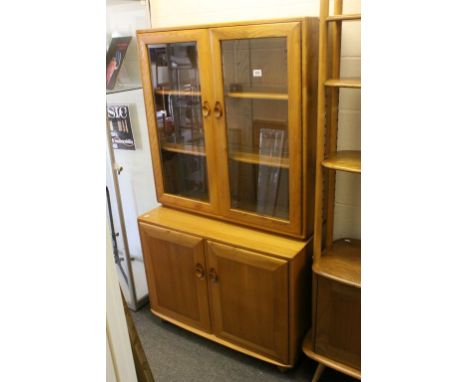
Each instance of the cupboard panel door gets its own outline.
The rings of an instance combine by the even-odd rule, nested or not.
[[[301,234],[302,172],[301,56],[301,24],[296,22],[238,27],[226,27],[211,29],[211,33],[214,67],[215,122],[219,138],[220,172],[228,182],[223,182],[221,206],[224,215],[262,228],[269,227],[281,232]]]
[[[212,305],[214,334],[218,337],[278,360],[288,364],[288,266],[286,261],[277,259],[229,246],[207,241],[208,267],[208,281]]]
[[[210,330],[208,295],[206,280],[206,271],[203,239],[158,227],[140,223],[140,231],[148,283],[151,308],[155,311],[173,318],[181,322],[206,331]]]
[[[351,287],[326,278],[314,275],[317,280],[316,296],[315,319],[315,352],[360,370],[361,366],[361,301],[360,288]]]
[[[145,33],[138,35],[141,67],[150,141],[152,148],[153,161],[158,199],[163,203],[177,207],[192,208],[207,212],[215,212],[217,208],[217,195],[216,174],[213,144],[211,105],[212,99],[211,68],[208,32],[204,30],[181,31]]]

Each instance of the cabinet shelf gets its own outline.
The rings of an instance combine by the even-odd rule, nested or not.
[[[286,93],[279,93],[257,92],[229,92],[225,95],[228,97],[234,98],[253,99],[259,99],[280,100],[288,100],[288,94]]]
[[[181,144],[173,143],[164,143],[160,146],[162,150],[172,152],[185,154],[199,156],[206,156],[206,154],[204,146],[198,145]]]
[[[313,262],[313,270],[316,274],[354,287],[361,288],[361,241],[356,239],[341,239],[334,242],[332,247],[329,249],[324,251],[318,260]]]
[[[254,153],[238,151],[234,151],[236,152],[231,153],[229,157],[233,160],[245,163],[263,165],[267,166],[284,168],[289,169],[289,158],[285,157],[277,157],[271,156],[261,155]]]
[[[331,169],[344,171],[357,173],[361,173],[361,152],[356,150],[346,150],[333,153],[326,159],[322,161],[322,166]]]
[[[347,14],[343,15],[338,15],[330,16],[326,18],[326,21],[330,22],[339,21],[346,21],[361,20],[361,14]]]
[[[350,88],[355,88],[360,89],[361,87],[361,79],[359,78],[333,78],[325,81],[325,86],[331,87]]]
[[[156,94],[165,95],[170,95],[189,96],[200,96],[202,92],[198,91],[192,91],[178,90],[160,89],[155,90]]]

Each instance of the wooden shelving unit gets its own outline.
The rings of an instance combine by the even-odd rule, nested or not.
[[[334,1],[334,15],[329,14],[329,0],[321,0],[320,13],[319,69],[318,88],[316,170],[313,257],[313,273],[312,327],[303,342],[303,350],[306,355],[320,363],[312,381],[317,382],[325,367],[330,367],[358,379],[361,379],[360,364],[360,302],[361,280],[361,246],[360,239],[342,238],[334,241],[335,171],[354,172],[358,177],[361,172],[361,154],[359,150],[337,151],[339,89],[344,88],[360,90],[361,86],[361,78],[340,78],[342,22],[361,20],[361,14],[343,14],[343,0]]]

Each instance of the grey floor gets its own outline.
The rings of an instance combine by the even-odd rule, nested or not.
[[[276,367],[229,349],[221,345],[209,341],[169,323],[164,323],[152,315],[147,305],[132,315],[150,366],[157,382],[171,382],[176,381],[191,382],[231,381],[235,382],[258,381],[306,381],[310,382],[317,364],[303,355],[295,368],[285,373],[280,373]],[[319,382],[350,382],[355,380],[330,369],[326,369]]]

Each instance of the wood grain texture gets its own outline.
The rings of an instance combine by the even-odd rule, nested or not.
[[[228,150],[227,146],[226,115],[217,120],[218,146],[219,170],[219,178],[229,180],[221,184],[221,197],[222,215],[227,219],[253,226],[299,237],[304,237],[305,233],[302,221],[302,202],[303,192],[302,187],[303,177],[308,176],[303,173],[302,162],[302,128],[301,77],[296,74],[300,73],[301,63],[301,22],[284,23],[233,27],[211,28],[214,79],[215,87],[214,92],[216,100],[220,102],[225,111],[224,98],[224,81],[222,67],[222,61],[221,42],[226,40],[283,37],[287,39],[288,105],[289,169],[289,220],[285,220],[263,216],[247,211],[231,208],[228,158],[225,154]]]
[[[191,214],[165,207],[159,207],[139,217],[139,222],[153,225],[199,237],[210,238],[213,240],[230,245],[235,245],[247,249],[255,248],[256,251],[280,258],[289,259],[294,258],[307,245],[307,241],[296,240],[239,226],[193,214]]]
[[[306,238],[312,234],[311,216],[313,212],[314,200],[313,191],[315,159],[315,107],[317,67],[318,20],[314,18],[290,18],[288,19],[264,20],[252,22],[238,22],[190,27],[164,28],[138,31],[138,38],[142,78],[156,187],[159,201],[165,205],[214,217],[297,238]],[[182,42],[195,41],[197,45],[201,86],[201,91],[189,93],[181,90],[181,95],[201,95],[202,103],[207,110],[212,109],[212,113],[204,113],[205,147],[209,189],[209,201],[201,201],[165,192],[160,157],[162,144],[158,141],[154,108],[154,100],[147,48],[148,44]],[[287,101],[288,118],[289,154],[288,162],[289,168],[289,218],[285,219],[258,214],[254,212],[230,208],[230,190],[228,182],[218,182],[219,179],[228,179],[227,165],[228,161],[226,142],[224,95],[246,99],[274,99],[280,102]],[[279,93],[274,90],[224,93],[221,57],[219,44],[221,40],[266,38],[269,37],[285,37],[287,41],[287,93]],[[181,154],[194,154],[190,148],[181,148]],[[214,105],[218,105],[222,113],[215,113]],[[286,163],[282,160],[279,168],[286,168]],[[177,152],[175,147],[166,147],[170,151]],[[172,90],[157,90],[158,92],[175,92]],[[194,150],[202,155],[203,150]],[[314,117],[308,118],[309,112]]]
[[[288,94],[275,93],[271,93],[249,92],[229,92],[225,95],[228,97],[236,98],[255,99],[260,99],[281,100],[288,100]]]
[[[361,286],[361,249],[360,240],[348,239],[341,239],[334,242],[332,247],[324,252],[320,258],[313,263],[313,271],[320,276],[332,279],[339,282],[358,288]]]
[[[305,337],[303,342],[302,349],[307,356],[312,359],[328,367],[330,367],[342,373],[350,376],[359,380],[361,379],[361,374],[360,370],[358,370],[342,363],[336,361],[325,356],[320,355],[314,352],[313,347],[313,343],[312,334],[310,330]]]
[[[157,32],[137,33],[141,74],[149,136],[155,182],[158,199],[161,203],[171,205],[175,207],[191,209],[213,214],[218,212],[218,195],[216,177],[216,161],[214,151],[206,148],[213,147],[215,141],[212,127],[212,116],[203,119],[206,158],[210,202],[199,201],[165,192],[163,174],[164,170],[161,157],[161,148],[162,142],[159,142],[155,104],[155,99],[152,84],[148,46],[155,44],[161,44],[185,42],[196,42],[202,100],[202,103],[207,102],[211,105],[212,97],[210,48],[208,31],[203,29],[192,30]]]
[[[239,162],[276,167],[285,168],[289,168],[289,158],[285,157],[275,157],[264,155],[260,155],[257,153],[253,153],[237,151],[230,154],[229,158]]]
[[[313,234],[314,228],[315,185],[316,173],[315,169],[316,165],[317,115],[318,55],[319,31],[319,18],[306,18],[303,24],[302,41],[302,117],[302,138],[303,156],[302,160],[303,164],[303,195],[302,208],[304,212],[303,217],[304,237],[309,237]]]
[[[216,281],[209,282],[214,328],[214,334],[218,337],[239,345],[256,352],[273,358],[282,363],[288,363],[288,264],[285,260],[277,259],[234,247],[207,241],[208,267],[216,272]]]
[[[326,121],[327,125],[327,145],[326,150],[327,154],[337,151],[338,127],[339,100],[340,88],[332,87],[327,89],[328,93],[327,112],[328,117]],[[325,204],[324,208],[326,224],[325,243],[326,248],[329,248],[333,242],[335,199],[335,192],[336,172],[332,171],[326,171],[326,189]],[[331,49],[329,49],[328,65],[331,77],[339,77],[341,65],[341,45],[342,27],[341,23],[333,23],[329,29],[329,41],[331,41]],[[334,14],[338,15],[342,14],[343,4],[343,0],[334,2]]]
[[[318,308],[316,318],[316,332],[314,344],[314,349],[315,353],[322,355],[358,370],[361,368],[361,292],[360,288],[356,288],[330,279],[318,276],[318,287],[316,291]]]
[[[155,310],[201,330],[210,331],[211,327],[209,314],[208,295],[206,277],[202,278],[196,277],[196,269],[200,266],[206,269],[203,243],[202,239],[193,236],[146,224],[139,224],[141,238],[151,306]]]
[[[245,348],[245,347],[237,345],[231,342],[218,337],[213,334],[205,332],[176,320],[171,317],[167,316],[156,311],[152,309],[150,310],[154,315],[175,325],[214,342],[222,345],[234,350],[255,358],[260,360],[277,366],[287,368],[289,369],[295,366],[293,364],[285,363],[280,362],[273,358],[258,353]]]
[[[184,144],[168,143],[162,143],[161,146],[162,150],[166,151],[186,154],[200,156],[206,156],[205,148],[203,146],[197,145]]]
[[[293,259],[289,263],[289,345],[290,363],[294,363],[299,356],[299,351],[301,342],[311,323],[311,275],[312,253],[312,243],[310,240],[307,246]]]
[[[328,16],[326,20],[329,21],[345,21],[360,20],[361,18],[361,14],[334,14],[336,15]]]
[[[325,86],[331,87],[352,88],[360,89],[361,87],[361,80],[356,78],[331,78],[333,79],[329,79],[325,82]]]
[[[361,151],[353,150],[343,150],[341,151],[333,152],[329,154],[328,158],[323,160],[322,163],[323,166],[330,169],[350,172],[357,173],[361,173]]]

